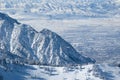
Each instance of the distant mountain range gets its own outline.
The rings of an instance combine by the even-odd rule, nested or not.
[[[31,27],[31,26],[24,24],[19,23],[18,21],[12,18],[5,14],[1,13],[0,14],[0,54],[1,58],[7,59],[13,62],[25,63],[32,64],[36,64],[53,65],[65,65],[82,64],[93,63],[96,61],[94,60],[83,56],[79,53],[67,42],[58,35],[55,33],[47,29],[43,29],[42,31],[38,32]]]
[[[30,13],[35,14],[41,16],[57,19],[70,18],[80,18],[93,17],[91,18],[100,17],[119,17],[120,15],[120,2],[119,4],[118,0],[28,0],[30,1],[26,0],[1,0],[1,6],[0,4],[1,10],[6,11],[7,11],[12,14],[20,13],[21,15],[21,13],[32,14]]]

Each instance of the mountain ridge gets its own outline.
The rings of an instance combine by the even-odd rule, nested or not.
[[[1,10],[2,8],[4,9],[8,9],[6,8],[13,9],[8,11],[9,13],[14,14],[19,13],[18,9],[19,10],[21,11],[20,13],[20,15],[22,11],[22,14],[27,14],[31,13],[30,14],[42,16],[47,17],[51,19],[58,19],[71,18],[69,19],[74,18],[87,18],[91,17],[89,18],[106,17],[106,18],[109,17],[119,17],[120,15],[119,13],[120,9],[120,5],[117,0],[91,0],[93,1],[89,0],[32,0],[28,1],[24,0],[18,1],[20,0],[14,0],[14,2],[9,0],[9,1],[4,0],[3,2],[2,0]],[[22,4],[24,5],[21,5]],[[21,9],[22,8],[24,9]]]
[[[7,23],[3,23],[1,27],[0,25],[0,33],[2,34],[1,36],[0,43],[1,41],[0,47],[1,49],[1,46],[5,48],[3,50],[11,52],[11,53],[20,57],[26,60],[27,58],[28,63],[31,64],[37,63],[41,64],[52,65],[60,65],[77,64],[82,64],[93,63],[96,61],[89,58],[85,57],[80,54],[67,42],[63,39],[57,34],[56,33],[51,31],[47,29],[43,29],[42,31],[38,32],[30,26],[29,25],[18,23],[20,24],[15,24],[16,22],[17,21],[11,18],[10,19],[16,21],[12,23],[8,21]],[[8,17],[4,18],[6,19],[3,18],[4,21],[9,20],[5,18],[10,18]]]

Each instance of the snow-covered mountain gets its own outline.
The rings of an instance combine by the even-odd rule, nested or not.
[[[55,33],[47,29],[43,29],[42,31],[38,32],[33,29],[33,28],[28,25],[17,22],[17,20],[13,19],[7,15],[2,13],[0,13],[0,48],[2,51],[6,51],[2,54],[6,54],[8,52],[17,56],[23,59],[22,62],[26,62],[30,64],[41,64],[52,65],[56,65],[79,64],[94,63],[95,61],[87,57],[85,57],[80,54],[67,42],[58,35]],[[19,62],[19,59],[18,60]]]
[[[40,16],[44,16],[44,17],[46,16],[50,18],[58,19],[65,18],[73,18],[94,17],[112,17],[114,16],[119,17],[120,13],[119,14],[120,10],[120,2],[119,4],[118,0],[28,0],[30,1],[26,0],[1,0],[1,11],[10,12],[8,13],[14,14],[18,13],[23,14],[23,13],[28,14],[35,14]]]

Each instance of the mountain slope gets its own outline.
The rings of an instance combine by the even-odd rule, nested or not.
[[[48,64],[55,65],[53,64],[60,65],[58,64],[62,65],[67,64],[65,65],[70,64],[80,64],[92,62],[93,61],[89,58],[84,57],[77,52],[76,51],[71,45],[55,33],[50,31],[51,30],[46,29],[42,29],[44,30],[40,31],[40,33],[39,33],[37,38],[35,38],[35,43],[33,45],[33,49],[36,49],[36,45],[37,47],[37,52],[35,52],[40,60],[40,63],[44,64]]]
[[[95,61],[89,58],[85,57],[80,54],[67,42],[58,35],[55,33],[47,29],[43,29],[42,31],[38,32],[33,29],[33,28],[28,25],[23,24],[19,23],[14,19],[13,19],[2,13],[0,13],[1,22],[0,31],[1,35],[0,36],[0,49],[4,50],[5,51],[11,52],[11,53],[20,57],[24,59],[24,61],[30,64],[35,64],[35,63],[39,64],[54,65],[64,65],[81,64],[94,63]]]
[[[25,57],[29,54],[26,53],[32,54],[32,50],[29,46],[31,45],[28,43],[32,43],[33,42],[29,40],[32,40],[32,35],[31,37],[32,33],[34,37],[34,32],[36,32],[36,31],[31,28],[30,29],[28,25],[21,24],[19,23],[14,19],[13,19],[2,13],[0,13],[0,16],[2,23],[0,27],[0,35],[1,33],[0,38],[0,44],[1,42],[0,46],[4,48],[3,49],[6,51],[9,51],[15,54],[20,56],[21,57]],[[26,41],[28,40],[31,42]],[[32,29],[32,31],[30,30]],[[31,32],[33,31],[33,33]]]

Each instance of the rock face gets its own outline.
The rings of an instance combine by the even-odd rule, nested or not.
[[[17,20],[11,18],[7,15],[2,13],[0,13],[0,49],[4,51],[4,54],[8,54],[6,53],[5,52],[9,52],[11,54],[15,56],[16,55],[17,57],[15,58],[22,58],[22,61],[28,62],[33,63],[31,62],[36,62],[40,64],[51,65],[60,65],[77,64],[81,64],[94,63],[95,61],[89,58],[85,57],[80,54],[67,42],[58,35],[55,33],[47,29],[43,29],[42,31],[38,32],[28,25],[22,24],[18,22],[17,21]],[[3,54],[2,52],[1,54]]]

